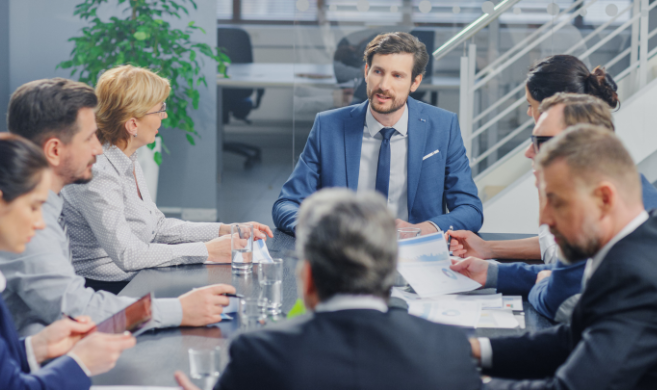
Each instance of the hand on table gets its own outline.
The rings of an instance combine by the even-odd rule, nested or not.
[[[453,255],[465,258],[470,256],[482,259],[489,259],[494,257],[491,249],[489,243],[482,239],[473,232],[465,230],[459,230],[457,231],[448,231],[446,234],[450,236],[450,249]]]
[[[77,317],[78,323],[67,318],[54,322],[42,330],[31,338],[31,342],[35,357],[38,363],[63,355],[71,350],[76,343],[81,340],[84,335],[96,325],[86,316]]]
[[[128,332],[121,334],[110,334],[95,332],[86,337],[76,344],[71,351],[84,365],[90,371],[92,376],[104,373],[112,369],[115,365],[123,350],[131,348],[135,345],[136,339]]]
[[[434,225],[428,222],[424,222],[416,224],[412,224],[408,222],[399,219],[394,220],[396,224],[396,228],[420,228],[421,230],[420,235],[424,235],[438,232]]]
[[[249,222],[242,222],[245,224],[252,224],[254,228],[254,240],[259,240],[261,239],[266,240],[268,235],[271,238],[273,238],[273,233],[269,226],[253,221]],[[226,235],[231,233],[231,224],[223,224],[218,232],[220,236]]]
[[[481,284],[481,285],[485,285],[487,277],[488,267],[489,265],[487,261],[477,258],[473,257],[469,257],[465,259],[460,261],[456,260],[452,260],[452,264],[450,267],[450,269],[463,275]]]
[[[175,371],[174,376],[177,382],[182,388],[184,390],[201,390],[196,386],[191,382],[191,381],[184,373],[180,371]]]
[[[231,234],[215,238],[210,241],[205,243],[208,253],[208,257],[207,261],[210,261],[220,263],[231,263]],[[246,240],[243,240],[245,246],[246,244]]]
[[[221,321],[221,314],[224,307],[229,305],[229,298],[222,294],[228,293],[235,294],[236,292],[235,287],[225,284],[218,284],[196,289],[182,295],[178,298],[182,306],[183,318],[180,326],[203,326]]]
[[[552,271],[550,270],[542,270],[544,271],[540,271],[537,275],[536,284],[537,284],[542,280],[551,276]]]

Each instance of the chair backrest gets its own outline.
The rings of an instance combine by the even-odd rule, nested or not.
[[[247,32],[239,28],[229,28],[219,27],[217,30],[217,43],[218,47],[222,47],[231,60],[231,63],[253,63],[253,51],[250,37]]]

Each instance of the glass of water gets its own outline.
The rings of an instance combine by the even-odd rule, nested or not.
[[[260,303],[260,298],[245,298],[240,300],[239,310],[240,326],[243,329],[247,330],[259,328],[265,325],[267,320],[266,314],[263,310],[263,306]]]
[[[397,231],[398,240],[412,238],[420,236],[421,232],[421,228],[398,228]]]
[[[246,273],[252,271],[253,238],[254,234],[254,228],[252,224],[245,224],[235,224],[231,225],[231,231],[232,271],[239,273]]]
[[[219,370],[220,350],[217,348],[204,348],[198,349],[194,348],[190,348],[188,352],[189,353],[190,371],[190,376],[198,382],[201,382],[201,388],[209,390],[213,388],[219,376]]]
[[[274,258],[272,262],[260,262],[258,269],[258,277],[261,290],[261,298],[265,298],[267,301],[267,313],[273,315],[277,315],[281,314],[282,300],[283,260],[279,258]]]

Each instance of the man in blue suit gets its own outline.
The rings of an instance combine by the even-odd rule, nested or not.
[[[368,45],[365,51],[365,79],[367,86],[368,102],[318,114],[300,159],[292,175],[284,185],[272,211],[274,222],[279,229],[294,234],[300,204],[307,197],[324,187],[346,187],[359,192],[375,189],[387,198],[389,207],[395,216],[398,227],[419,227],[423,234],[451,228],[478,231],[483,221],[483,209],[473,180],[456,115],[410,98],[408,94],[416,91],[420,84],[429,58],[425,46],[410,34],[397,32],[378,35]]]

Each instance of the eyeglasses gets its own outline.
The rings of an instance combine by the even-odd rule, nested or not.
[[[534,151],[537,153],[539,152],[540,148],[541,145],[546,142],[553,138],[553,136],[539,136],[531,135],[530,138],[532,143],[534,147]]]
[[[144,115],[156,114],[160,114],[160,117],[164,116],[162,114],[166,113],[166,111],[167,107],[165,102],[162,103],[162,107],[159,111],[147,113]]]

